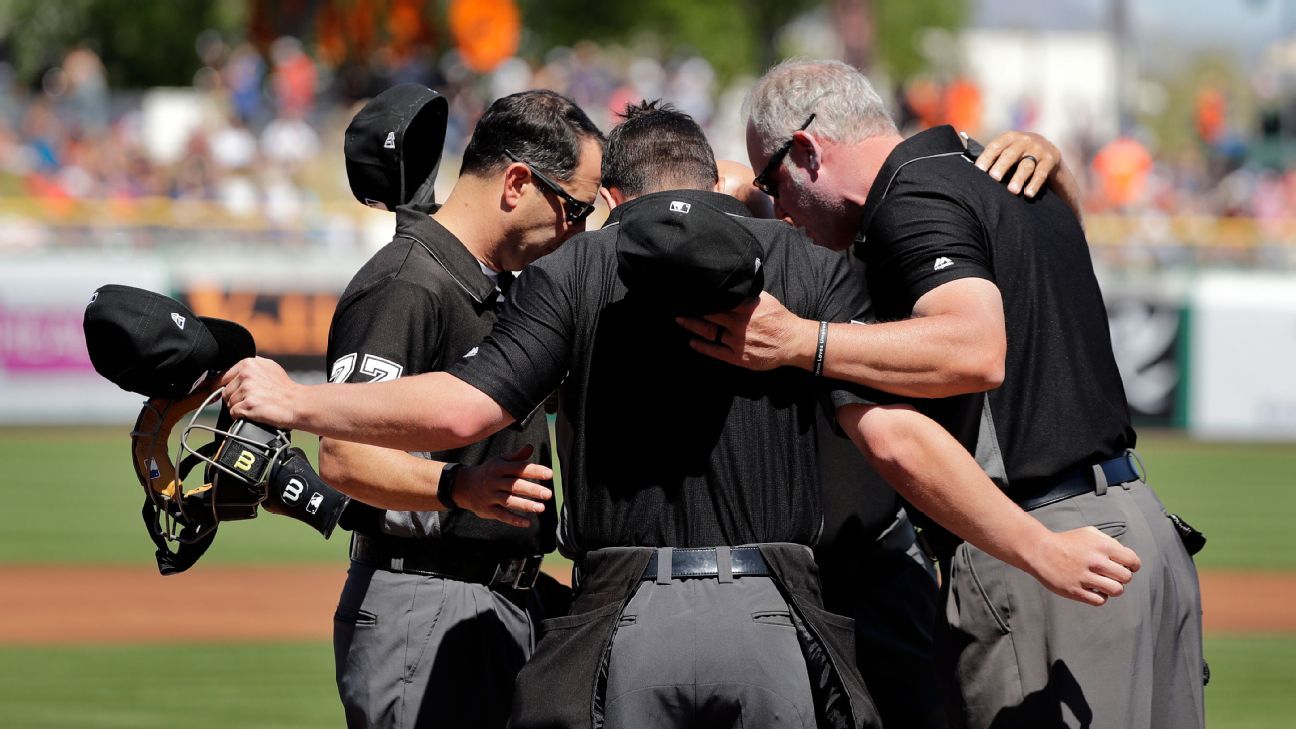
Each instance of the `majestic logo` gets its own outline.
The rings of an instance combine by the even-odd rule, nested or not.
[[[687,214],[691,211],[691,204],[679,201],[672,201],[668,209],[672,212]]]
[[[387,136],[383,145],[385,149],[390,149],[394,150],[396,147],[395,132],[390,130]]]
[[[316,514],[323,500],[323,494],[316,492],[311,496],[306,508],[307,513],[312,514]]]
[[[99,293],[100,292],[97,291],[93,292],[88,303],[93,304],[97,299]]]
[[[942,256],[937,258],[935,261],[933,270],[939,271],[954,265],[952,260],[950,258]]]
[[[294,503],[298,501],[304,490],[305,484],[299,479],[293,476],[285,487],[283,493],[283,497],[284,501]]]
[[[479,352],[479,347],[475,346],[464,355],[463,358],[468,358],[476,356]]]
[[[181,330],[185,329],[186,318],[182,316],[177,313],[172,313],[171,318],[177,327]]]
[[[762,263],[761,258],[756,258],[755,261],[754,271],[758,273],[761,267]]]

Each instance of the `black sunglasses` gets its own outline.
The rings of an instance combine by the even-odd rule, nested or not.
[[[525,164],[534,178],[562,200],[565,218],[568,224],[576,224],[585,220],[595,210],[595,205],[577,199],[548,177],[542,173],[531,163],[506,148],[503,153],[514,162]]]
[[[793,137],[789,137],[787,141],[773,154],[761,172],[753,181],[753,185],[772,198],[778,198],[778,189],[777,184],[771,182],[770,178],[789,152],[793,143]],[[796,131],[804,131],[816,117],[812,112],[805,121]]]

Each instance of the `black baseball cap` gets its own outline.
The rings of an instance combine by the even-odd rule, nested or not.
[[[177,400],[189,396],[208,376],[228,369],[239,360],[256,355],[252,335],[239,324],[225,320],[197,316],[180,302],[157,293],[128,286],[110,284],[101,287],[92,295],[84,316],[84,330],[90,358],[97,372],[123,389],[153,398]]]
[[[366,205],[390,211],[401,205],[432,200],[436,173],[441,159],[447,129],[448,101],[437,92],[420,84],[406,83],[387,89],[370,100],[354,117],[345,132],[344,151],[348,181],[355,198]]]
[[[761,256],[764,252],[755,236],[740,222],[740,217],[711,204],[720,201],[711,197],[719,194],[694,191],[667,191],[644,196],[626,204],[620,218],[616,247],[619,275],[633,297],[650,300],[655,306],[673,315],[702,315],[730,309],[748,298],[759,294],[764,284]]]

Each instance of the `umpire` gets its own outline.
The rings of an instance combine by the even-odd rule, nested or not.
[[[1165,510],[1136,467],[1128,408],[1111,349],[1105,310],[1079,222],[1056,195],[1020,199],[974,168],[954,130],[941,126],[903,141],[862,73],[834,61],[792,61],[773,68],[752,90],[747,141],[753,164],[766,169],[759,179],[775,191],[784,209],[829,246],[857,237],[854,252],[868,264],[868,281],[882,325],[827,327],[794,318],[768,297],[756,308],[712,319],[730,332],[723,347],[698,341],[695,346],[729,361],[760,367],[804,363],[816,347],[826,348],[825,373],[912,396],[962,442],[1008,495],[1048,529],[1099,529],[1139,552],[1143,571],[1132,580],[1123,564],[1103,563],[1091,580],[1061,594],[1104,607],[1099,611],[1057,597],[980,549],[934,529],[948,593],[942,660],[958,727],[1199,727],[1203,725],[1201,611],[1196,572],[1186,547],[1201,537]],[[1023,155],[1019,167],[1037,163]]]
[[[822,488],[823,526],[815,547],[815,561],[819,568],[825,608],[855,620],[857,664],[884,726],[912,729],[944,729],[948,727],[935,682],[934,637],[940,599],[935,564],[919,547],[915,530],[894,489],[874,469],[851,441],[836,431],[831,413],[820,411],[818,443]],[[717,159],[723,191],[741,200],[756,218],[775,218],[773,199],[751,183],[754,174],[749,164]],[[857,275],[862,281],[863,264],[851,259]]]
[[[576,601],[571,615],[546,621],[544,636],[518,681],[512,721],[515,726],[876,726],[876,714],[853,665],[851,621],[823,611],[809,545],[820,525],[813,420],[819,393],[829,396],[845,429],[889,480],[953,531],[1001,556],[1029,555],[1018,563],[1059,591],[1090,581],[1097,560],[1134,560],[1133,554],[1099,532],[1051,533],[1011,504],[951,437],[932,421],[906,408],[876,407],[837,385],[792,368],[753,373],[735,372],[692,354],[670,315],[718,310],[762,288],[788,297],[795,312],[842,322],[859,306],[859,284],[841,257],[811,246],[795,229],[777,222],[749,220],[734,198],[706,191],[717,183],[713,158],[700,129],[687,116],[665,109],[636,135],[622,134],[641,113],[632,116],[613,133],[604,167],[607,198],[618,204],[610,223],[527,268],[511,291],[500,319],[476,353],[441,372],[362,386],[300,386],[268,359],[243,360],[221,379],[234,415],[389,447],[448,446],[475,441],[523,416],[562,380],[560,450],[566,470],[561,548],[578,560]],[[613,170],[620,151],[645,164]],[[1058,562],[1069,546],[1081,548],[1087,559]]]
[[[541,556],[555,547],[555,512],[536,501],[486,497],[549,474],[549,466],[550,448],[546,419],[542,415],[476,443],[445,451],[412,454],[323,438],[320,459],[322,476],[349,494],[394,510],[355,506],[343,523],[352,529],[351,565],[335,619],[335,657],[339,690],[350,727],[504,726],[515,676],[534,646],[539,617],[566,610],[558,584],[539,572]],[[378,382],[442,369],[472,350],[495,322],[501,294],[512,273],[584,228],[583,218],[560,200],[565,189],[552,190],[525,166],[500,163],[503,148],[535,161],[582,200],[594,199],[603,138],[571,100],[546,91],[526,92],[496,100],[479,121],[465,153],[461,177],[443,207],[404,202],[430,198],[446,115],[445,98],[417,84],[405,84],[380,94],[358,114],[346,134],[348,172],[356,197],[367,204],[396,210],[396,236],[354,276],[338,303],[329,336],[328,363],[332,382]],[[401,490],[440,494],[435,512],[399,511],[427,506],[401,495]]]

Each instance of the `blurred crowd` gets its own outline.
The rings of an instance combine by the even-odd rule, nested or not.
[[[471,70],[455,52],[377,55],[363,67],[334,67],[315,58],[297,39],[283,36],[263,50],[247,43],[231,44],[214,34],[201,36],[195,46],[203,65],[186,89],[111,90],[102,61],[90,48],[74,47],[34,86],[19,86],[9,68],[0,63],[0,216],[11,216],[18,202],[37,200],[48,218],[75,217],[81,200],[103,204],[110,217],[137,218],[160,200],[193,205],[169,205],[168,220],[143,220],[155,226],[227,228],[245,220],[263,230],[326,226],[324,209],[344,209],[349,200],[340,158],[342,131],[361,99],[396,82],[420,82],[442,91],[452,103],[443,172],[454,175],[457,158],[479,114],[494,97],[533,87],[552,88],[572,97],[606,130],[628,101],[663,97],[693,116],[707,129],[720,157],[745,159],[740,105],[750,78],[722,84],[707,60],[694,56],[660,59],[591,43],[552,50],[537,65],[512,57],[484,75]],[[1086,190],[1087,203],[1095,213],[1115,213],[1133,221],[1121,234],[1142,242],[1182,238],[1168,219],[1194,215],[1251,220],[1262,236],[1287,239],[1296,205],[1296,169],[1272,170],[1246,164],[1244,144],[1205,128],[1198,148],[1163,155],[1136,133],[1109,140],[1085,134],[1059,141]],[[894,107],[906,133],[940,122],[976,130],[981,119],[977,86],[964,78],[937,82],[924,77],[896,91]],[[1015,124],[1030,130],[1033,118],[1028,106],[1011,114]],[[1153,256],[1161,262],[1175,261],[1172,247]],[[7,235],[0,247],[23,239]],[[82,228],[104,221],[83,220]]]

